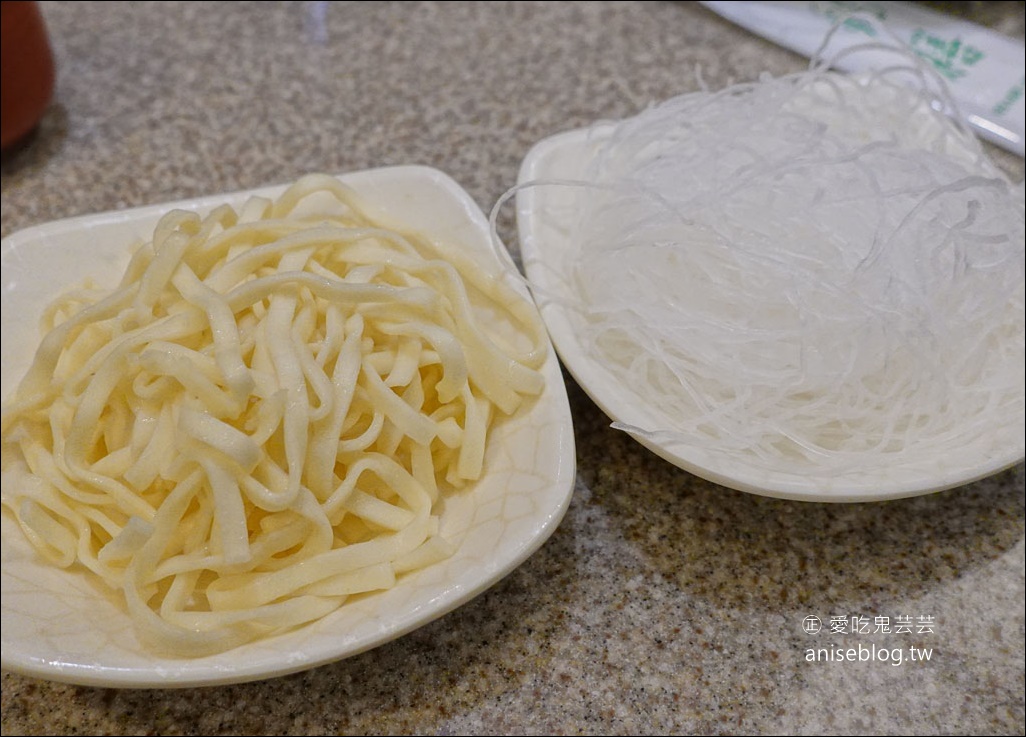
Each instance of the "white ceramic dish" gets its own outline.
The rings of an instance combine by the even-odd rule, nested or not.
[[[963,453],[934,458],[927,466],[886,466],[873,457],[857,472],[841,477],[768,471],[737,462],[727,463],[690,445],[634,436],[640,443],[671,463],[694,474],[728,487],[760,495],[799,500],[841,502],[873,501],[925,494],[969,483],[1021,462],[1024,456],[1023,426],[994,432],[985,448],[970,448]],[[578,212],[576,202],[583,188],[550,184],[522,188],[516,195],[517,217],[524,270],[535,289],[535,298],[562,361],[587,394],[611,419],[640,428],[660,428],[659,414],[624,388],[623,381],[610,373],[582,346],[570,315],[560,297],[573,297],[564,279],[572,270],[571,227]],[[587,163],[612,128],[604,124],[556,135],[537,143],[523,161],[518,182],[564,180],[572,182],[585,179]]]
[[[526,410],[495,426],[490,442],[485,476],[471,492],[454,496],[442,513],[442,530],[459,548],[450,559],[402,578],[394,589],[350,601],[331,615],[302,629],[212,656],[193,659],[156,658],[143,650],[134,636],[130,620],[114,597],[82,574],[55,569],[38,559],[5,509],[2,521],[2,667],[22,674],[65,682],[110,687],[178,687],[232,683],[288,674],[356,654],[392,640],[456,608],[501,579],[533,553],[556,528],[570,502],[575,476],[575,447],[566,391],[553,350],[543,368],[547,384],[542,396]],[[38,340],[35,324],[43,306],[61,290],[91,276],[104,286],[116,283],[131,245],[148,236],[161,215],[173,206],[202,212],[224,202],[237,205],[253,194],[276,196],[284,187],[269,188],[63,220],[23,230],[2,241],[2,393],[8,396],[26,369]],[[487,264],[498,263],[489,244],[488,222],[470,196],[443,172],[423,167],[396,167],[342,175],[378,214],[438,239],[467,248]]]

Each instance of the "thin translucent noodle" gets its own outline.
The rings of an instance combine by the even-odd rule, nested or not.
[[[830,479],[859,476],[867,467],[916,469],[921,477],[932,475],[940,458],[993,456],[993,447],[1022,447],[1024,403],[1024,194],[993,165],[963,126],[933,109],[932,98],[893,80],[924,74],[917,66],[896,66],[859,79],[818,70],[674,98],[637,116],[599,129],[578,199],[580,216],[572,230],[573,250],[565,276],[568,309],[582,346],[645,413],[640,421],[620,428],[669,446],[730,478],[745,468],[749,486],[771,473]]]
[[[45,335],[31,367],[3,411],[3,501],[38,552],[58,566],[83,566],[122,594],[142,641],[156,652],[184,657],[214,653],[321,618],[355,594],[389,588],[397,577],[450,556],[453,545],[438,534],[440,496],[478,480],[484,472],[487,436],[495,417],[513,413],[543,389],[544,332],[531,305],[503,282],[451,248],[371,223],[351,190],[332,177],[313,175],[297,182],[276,201],[254,198],[237,212],[225,205],[204,216],[173,210],[158,223],[152,241],[139,248],[115,291],[79,290],[57,300],[44,314]]]

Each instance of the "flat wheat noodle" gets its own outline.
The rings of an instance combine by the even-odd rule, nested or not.
[[[398,576],[448,557],[453,546],[438,534],[440,492],[474,482],[482,476],[488,431],[496,415],[510,414],[543,389],[544,331],[530,305],[495,274],[487,273],[455,248],[378,226],[365,214],[355,193],[331,177],[313,175],[297,182],[275,201],[255,197],[237,211],[224,205],[205,216],[175,210],[160,220],[152,241],[137,249],[117,289],[73,291],[46,309],[42,343],[27,374],[3,410],[3,503],[39,552],[57,566],[86,568],[122,596],[143,644],[163,655],[199,657],[314,621],[337,609],[350,595],[392,587]],[[505,330],[482,324],[479,315],[504,316]]]

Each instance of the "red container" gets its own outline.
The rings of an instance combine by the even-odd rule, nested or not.
[[[25,138],[35,128],[52,98],[54,86],[54,62],[45,25],[37,3],[21,1],[3,0],[0,4],[0,148],[6,149]]]

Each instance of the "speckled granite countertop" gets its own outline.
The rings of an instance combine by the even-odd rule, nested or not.
[[[147,691],[84,689],[3,673],[3,734],[580,733],[1024,733],[1024,466],[936,496],[869,505],[824,505],[784,502],[726,490],[677,470],[609,426],[601,411],[571,382],[579,468],[574,499],[563,524],[544,547],[506,579],[455,612],[397,641],[354,658],[284,678],[229,687]],[[514,180],[520,162],[534,141],[603,117],[618,117],[696,85],[696,67],[710,85],[801,69],[804,60],[747,34],[691,3],[75,3],[44,3],[60,72],[56,100],[31,146],[2,161],[2,233],[61,217],[283,182],[313,169],[336,172],[401,163],[431,164],[453,175],[486,210]],[[909,635],[807,635],[801,627],[805,616],[911,617],[917,625]],[[810,645],[931,648],[930,662],[808,663],[804,654]],[[1023,3],[947,3],[1021,39]],[[1003,156],[1002,163],[1021,177],[1021,161]],[[932,632],[918,632],[921,617],[932,618]]]

